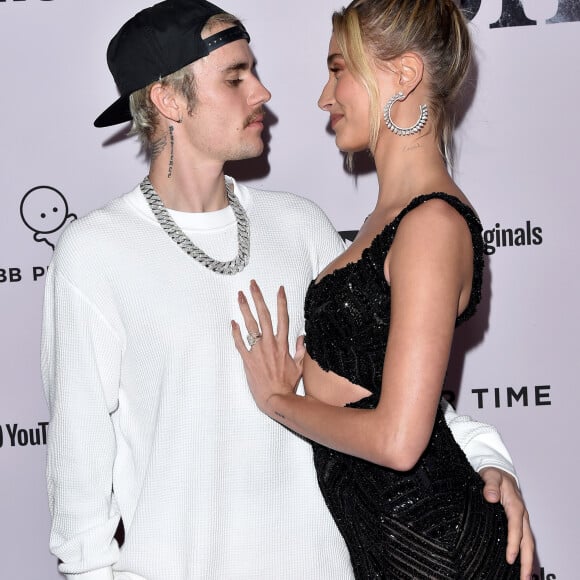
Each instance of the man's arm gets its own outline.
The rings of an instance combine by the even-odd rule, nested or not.
[[[42,375],[50,413],[50,423],[48,435],[47,486],[52,521],[50,549],[61,561],[59,569],[67,578],[77,580],[112,580],[112,565],[118,558],[118,546],[113,537],[120,518],[112,493],[112,477],[116,443],[110,413],[116,408],[120,354],[119,340],[99,312],[73,284],[55,272],[59,268],[50,266],[45,296],[42,343]]]
[[[466,455],[473,468],[478,471],[484,482],[484,496],[487,501],[494,503],[501,501],[508,519],[508,540],[506,554],[507,561],[513,563],[519,551],[521,564],[521,579],[528,578],[532,572],[534,553],[534,541],[530,526],[528,513],[518,486],[518,481],[511,457],[498,432],[493,426],[475,421],[471,417],[458,415],[453,407],[443,399],[442,405],[445,413],[445,417],[454,437]]]
[[[491,467],[499,469],[511,475],[517,484],[519,484],[512,459],[497,430],[491,425],[475,421],[470,416],[458,415],[453,406],[443,399],[442,404],[446,421],[455,439],[467,457],[474,470],[479,472],[485,468]]]
[[[315,276],[319,275],[321,271],[340,255],[344,252],[347,246],[330,221],[327,215],[314,203],[313,208],[309,213],[313,220],[307,230],[308,239],[311,245],[313,269]]]

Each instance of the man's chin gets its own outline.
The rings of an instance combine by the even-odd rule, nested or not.
[[[260,144],[255,145],[246,147],[237,154],[236,154],[229,159],[229,161],[238,161],[246,159],[251,159],[256,158],[261,156],[264,150],[264,143],[260,141]]]

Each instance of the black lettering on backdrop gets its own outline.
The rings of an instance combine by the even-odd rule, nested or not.
[[[498,408],[507,406],[509,408],[516,406],[514,403],[518,406],[529,407],[531,398],[532,406],[551,406],[550,393],[551,385],[535,385],[533,389],[523,385],[518,391],[514,388],[510,387],[503,389],[497,387],[493,388],[493,405]],[[479,410],[484,408],[485,404],[490,402],[487,395],[491,392],[489,388],[476,388],[471,390],[472,394],[476,395]],[[532,392],[530,397],[530,390]]]
[[[343,231],[339,231],[339,233],[342,238],[345,242],[348,241],[352,242],[355,238],[358,233],[358,230],[345,230]]]
[[[549,24],[555,24],[559,23],[580,21],[580,2],[577,0],[559,0],[557,11],[554,16],[546,21]]]
[[[521,0],[502,0],[502,11],[499,19],[494,23],[490,24],[490,28],[502,28],[518,26],[525,26],[536,25],[537,22],[528,18],[525,13],[522,5]]]
[[[29,280],[28,274],[20,267],[6,267],[4,268],[0,268],[0,284],[7,283],[17,283],[24,282]],[[33,266],[31,272],[32,281],[36,282],[41,279],[46,275],[48,268],[44,266]]]
[[[11,267],[9,268],[0,268],[0,283],[11,282],[9,283],[20,282],[22,279],[21,268]]]
[[[507,391],[507,397],[508,407],[512,407],[514,399],[516,402],[523,398],[523,406],[528,407],[528,393],[527,388],[523,388],[518,391],[508,386]]]
[[[552,573],[545,574],[545,568],[541,566],[539,574],[532,574],[532,580],[557,580],[557,578],[556,574]]]
[[[536,25],[536,21],[528,18],[525,13],[522,5],[521,0],[502,0],[502,9],[500,17],[495,23],[490,24],[490,29],[499,28]],[[476,16],[480,9],[481,5],[481,0],[460,0],[459,4],[467,20],[471,21]]]
[[[467,20],[471,21],[476,16],[479,11],[481,4],[481,0],[460,0],[458,4]]]
[[[33,280],[36,281],[40,278],[44,276],[46,274],[46,270],[44,267],[40,267],[36,266],[37,267],[33,267]]]
[[[14,447],[18,446],[22,447],[27,446],[31,446],[46,445],[47,441],[47,432],[48,422],[39,422],[37,427],[29,428],[19,428],[18,423],[5,425],[10,442],[10,446]]]
[[[542,228],[538,226],[532,226],[531,220],[526,220],[524,227],[510,228],[503,228],[500,223],[496,223],[494,229],[487,229],[483,231],[482,235],[484,243],[484,252],[488,255],[494,254],[497,248],[505,247],[522,246],[541,245],[543,242]]]
[[[550,385],[539,385],[535,387],[535,402],[536,406],[542,406],[546,405],[550,406],[551,402],[549,399],[550,395],[549,390],[550,392]]]
[[[489,25],[491,29],[500,28],[505,28],[519,26],[530,26],[537,25],[537,22],[527,17],[522,0],[502,0],[502,10],[499,19],[495,22]],[[546,20],[546,24],[554,24],[580,21],[580,2],[577,0],[559,0],[556,14],[552,17]],[[459,4],[467,20],[471,21],[478,13],[481,7],[482,0],[459,0]]]

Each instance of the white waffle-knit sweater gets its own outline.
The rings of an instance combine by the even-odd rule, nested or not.
[[[257,279],[271,307],[280,284],[285,286],[291,315],[290,344],[303,331],[303,302],[308,284],[344,247],[323,212],[312,202],[290,194],[265,192],[235,184],[235,190],[252,223],[250,263],[241,273],[231,276],[213,273],[184,253],[159,226],[138,188],[68,226],[60,240],[47,276],[42,344],[42,371],[50,412],[47,474],[49,502],[52,515],[51,550],[62,562],[59,569],[71,580],[188,580],[192,579],[333,580],[353,578],[346,547],[327,511],[317,485],[309,444],[258,411],[247,387],[242,363],[231,338],[230,320],[241,322],[236,293]],[[170,213],[194,242],[215,259],[231,260],[237,252],[236,222],[230,207],[213,213]],[[451,417],[453,429],[476,468],[491,464],[510,470],[509,456],[493,428]],[[113,536],[122,516],[126,540],[119,551]]]

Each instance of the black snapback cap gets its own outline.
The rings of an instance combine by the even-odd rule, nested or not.
[[[175,72],[193,62],[208,55],[211,51],[231,42],[242,39],[250,41],[250,37],[244,27],[240,25],[229,28],[205,39],[201,37],[202,28],[213,15],[227,13],[217,6],[204,0],[166,0],[138,13],[125,23],[109,43],[107,54],[108,65],[121,96],[94,121],[95,127],[107,127],[132,120],[128,97],[135,91],[141,89],[165,76]]]

